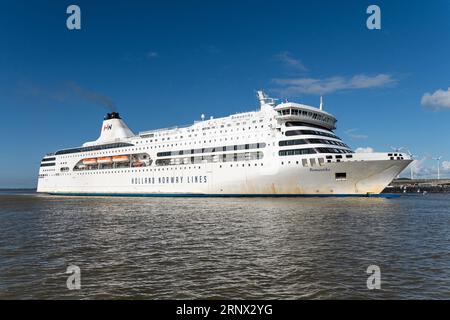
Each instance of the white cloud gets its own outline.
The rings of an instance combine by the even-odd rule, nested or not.
[[[437,164],[435,160],[433,160],[428,156],[415,160],[409,165],[413,168],[414,175],[415,177],[426,178],[436,178],[437,174]],[[450,173],[450,161],[442,161],[440,164],[440,172],[441,176],[446,173]]]
[[[273,90],[276,90],[285,96],[293,96],[301,94],[315,94],[320,95],[345,90],[366,89],[371,88],[384,87],[396,84],[397,80],[388,74],[380,74],[372,76],[360,74],[349,77],[335,76],[322,79],[314,78],[279,78],[273,79],[273,82],[281,87]]]
[[[284,51],[286,52],[282,52],[275,55],[275,58],[287,66],[296,70],[305,71],[307,71],[307,69],[301,61],[293,56],[289,51]]]
[[[358,133],[358,129],[354,128],[355,129],[350,129],[345,131],[345,134],[349,136],[352,139],[367,139],[368,137],[367,135],[361,134]]]
[[[355,151],[355,153],[373,153],[374,151],[374,149],[370,147],[358,147]]]
[[[423,179],[436,178],[437,176],[437,162],[430,157],[432,156],[427,155],[419,159],[415,159],[408,167],[403,173],[403,175],[409,177],[412,168],[414,178],[425,178]],[[442,161],[440,164],[440,173],[441,177],[450,177],[448,174],[450,173],[450,161]]]
[[[420,175],[429,174],[429,168],[425,166],[425,163],[428,158],[426,157],[424,157],[420,159],[414,159],[412,163],[411,162],[410,167],[412,167],[414,172],[416,175]]]
[[[446,90],[447,91],[440,89],[431,94],[427,92],[422,96],[421,103],[423,106],[430,107],[435,109],[446,108],[450,108],[450,87]]]
[[[442,166],[443,170],[448,171],[450,171],[450,161],[442,161]]]
[[[425,178],[430,176],[432,171],[430,167],[426,166],[426,163],[425,163],[428,159],[428,157],[424,157],[420,159],[414,159],[407,168],[402,172],[402,176],[410,178],[411,174],[411,170],[413,173],[413,177],[416,178]]]

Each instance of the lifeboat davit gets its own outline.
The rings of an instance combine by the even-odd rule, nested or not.
[[[83,159],[83,161],[82,161],[84,165],[90,165],[97,164],[97,158],[86,158],[88,159]]]
[[[128,162],[130,159],[131,158],[127,155],[120,155],[116,156],[113,156],[112,159],[113,162]]]
[[[107,163],[111,163],[112,161],[111,157],[101,157],[97,158],[97,163],[102,164]]]

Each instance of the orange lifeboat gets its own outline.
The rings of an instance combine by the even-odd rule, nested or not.
[[[133,167],[140,167],[144,166],[144,162],[140,161],[134,161],[132,164]]]
[[[116,155],[118,156],[113,156],[112,159],[113,162],[128,162],[130,159],[131,158],[127,155]]]
[[[106,163],[111,163],[112,161],[111,157],[101,157],[97,158],[97,163],[103,164]]]
[[[82,161],[84,165],[90,165],[97,164],[97,158],[86,158],[88,159],[83,159],[83,161]]]

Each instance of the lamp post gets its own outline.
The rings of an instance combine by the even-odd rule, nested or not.
[[[440,177],[440,161],[442,157],[443,156],[440,156],[432,159],[437,161],[437,178],[439,181]]]
[[[416,157],[416,155],[412,154],[408,149],[408,153],[411,158],[413,161],[410,166],[410,177],[412,181],[414,178],[414,170],[413,166],[415,159],[414,161],[414,157]]]

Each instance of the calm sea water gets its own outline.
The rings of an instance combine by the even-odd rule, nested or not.
[[[119,298],[174,299],[234,298],[239,299],[314,299],[446,298],[450,299],[450,195],[438,194],[404,196],[396,199],[368,198],[152,198],[62,197],[45,196],[23,191],[0,191],[0,298],[89,299]],[[81,290],[67,290],[65,270],[70,264],[81,268]],[[369,265],[378,265],[381,270],[381,290],[368,290],[366,269]]]

